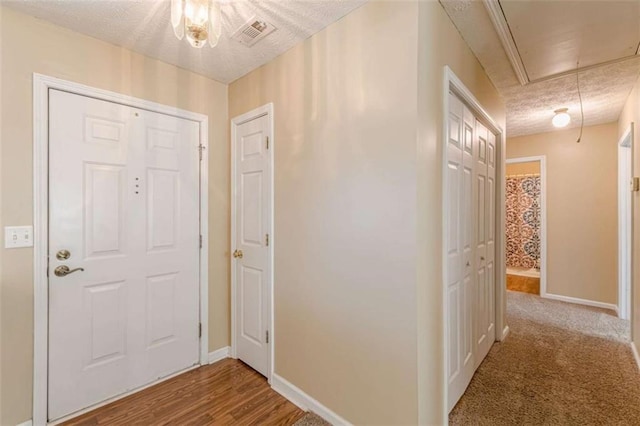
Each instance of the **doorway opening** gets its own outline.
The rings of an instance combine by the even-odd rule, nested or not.
[[[506,250],[506,285],[508,290],[533,294],[544,297],[546,293],[546,171],[544,156],[515,158],[507,160],[505,178],[506,183],[505,198],[506,216],[505,220]]]

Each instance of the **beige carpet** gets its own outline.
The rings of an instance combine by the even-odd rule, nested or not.
[[[508,292],[508,321],[511,333],[504,343],[496,343],[477,371],[466,392],[451,413],[449,419],[452,425],[640,425],[640,375],[628,343],[629,322],[618,319],[611,311],[554,301],[523,293]]]

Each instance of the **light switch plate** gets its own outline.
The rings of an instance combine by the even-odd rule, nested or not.
[[[5,248],[9,249],[14,248],[29,247],[33,246],[33,226],[9,226],[5,228]]]

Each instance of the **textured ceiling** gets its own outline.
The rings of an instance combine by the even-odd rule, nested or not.
[[[224,83],[229,83],[271,60],[363,4],[368,0],[227,0],[222,2],[223,34],[217,47],[197,49],[190,47],[186,40],[179,41],[174,35],[170,22],[170,0],[0,0],[2,5],[70,29],[135,51],[201,74]],[[237,29],[254,16],[275,26],[277,30],[250,48],[229,38]]]
[[[464,0],[441,0],[441,4],[486,71],[493,83],[505,100],[507,108],[507,133],[508,137],[547,132],[555,130],[551,123],[554,109],[567,107],[572,120],[569,128],[580,126],[580,110],[575,73],[566,76],[522,86],[517,79],[510,62],[499,39],[482,1]],[[585,125],[593,125],[613,122],[617,120],[628,96],[640,72],[640,59],[636,58],[579,72],[580,86],[584,105]],[[606,2],[600,2],[601,6],[606,8]]]

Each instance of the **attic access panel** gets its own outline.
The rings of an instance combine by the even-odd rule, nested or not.
[[[579,59],[581,68],[612,61],[636,55],[640,41],[640,1],[506,1],[502,0],[500,4],[530,81],[534,81],[557,74],[574,70]]]

